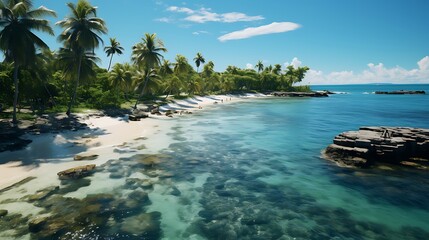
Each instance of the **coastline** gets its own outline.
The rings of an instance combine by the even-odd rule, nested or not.
[[[28,177],[32,176],[45,179],[41,182],[49,185],[49,178],[53,182],[58,181],[57,172],[67,169],[87,164],[101,165],[110,159],[116,159],[122,157],[128,157],[139,152],[135,149],[143,149],[147,153],[155,153],[162,149],[167,148],[172,141],[167,135],[168,131],[174,124],[174,119],[185,113],[191,113],[199,111],[204,111],[217,104],[228,104],[251,98],[266,97],[268,95],[256,94],[228,95],[195,96],[181,100],[176,100],[159,108],[162,115],[153,115],[140,121],[128,121],[127,116],[117,117],[100,116],[99,114],[76,114],[79,122],[87,124],[88,129],[74,131],[66,130],[53,133],[45,133],[38,135],[24,134],[23,138],[33,140],[28,146],[21,150],[1,152],[0,157],[5,163],[0,164],[0,191]],[[78,161],[73,161],[74,155],[100,155],[96,160]],[[177,112],[171,118],[164,115],[168,110]]]
[[[37,168],[35,178],[3,190],[0,196],[0,211],[6,211],[6,221],[19,221],[23,233],[28,233],[29,224],[43,222],[42,232],[26,234],[24,239],[52,234],[58,229],[73,233],[75,226],[82,230],[78,235],[83,236],[94,229],[96,236],[109,236],[114,233],[138,234],[161,234],[165,237],[185,239],[213,234],[222,234],[222,227],[201,232],[197,229],[209,229],[214,221],[225,226],[233,226],[230,220],[239,218],[263,220],[270,224],[276,223],[283,214],[294,214],[292,221],[301,225],[305,231],[310,231],[314,225],[306,225],[316,216],[329,223],[331,217],[337,226],[343,228],[350,224],[363,228],[352,236],[376,236],[366,233],[367,227],[376,224],[385,236],[406,236],[407,232],[402,228],[427,229],[427,202],[428,191],[420,191],[420,183],[428,179],[424,173],[404,171],[399,174],[381,169],[355,170],[338,168],[331,163],[320,159],[319,151],[338,131],[352,129],[355,125],[375,121],[380,125],[387,119],[394,125],[419,125],[419,117],[406,115],[402,118],[377,118],[380,111],[390,117],[390,111],[384,107],[393,97],[380,98],[374,95],[349,94],[337,95],[319,100],[266,97],[258,99],[253,96],[242,96],[222,101],[218,95],[179,100],[162,107],[162,115],[150,114],[148,118],[135,122],[126,122],[126,116],[111,118],[94,115],[83,121],[91,120],[88,125],[94,136],[84,130],[66,132],[73,141],[81,141],[90,147],[78,149],[83,154],[101,154],[96,160],[77,162],[72,161],[73,153],[65,153]],[[65,171],[67,162],[80,166],[96,164],[98,168],[86,177],[74,180],[58,180],[56,165]],[[261,226],[270,234],[272,229],[259,224],[248,225],[247,220],[238,223],[231,231],[241,235],[240,229],[245,228],[249,231],[257,231]],[[121,129],[117,125],[131,126],[137,125],[130,134],[116,130],[128,142],[124,144],[110,129]],[[0,237],[12,238],[21,231],[10,228],[10,224],[4,223]],[[376,113],[369,107],[374,100],[386,99],[383,106],[376,108]],[[99,230],[79,225],[79,219],[94,222]],[[152,135],[142,133],[152,128],[151,119],[161,123]],[[232,196],[247,200],[249,195],[255,199],[243,205],[241,201],[230,201]],[[395,101],[395,106],[402,112],[409,108],[408,104],[398,105]],[[170,117],[166,116],[168,109],[181,107]],[[426,108],[422,105],[412,109],[424,112],[420,116],[425,116]],[[328,232],[332,227],[321,224],[321,232]],[[426,231],[412,233],[424,240]],[[419,99],[425,102],[425,96],[411,96],[410,100]],[[279,196],[288,206],[278,206]],[[269,208],[282,215],[266,214]],[[283,234],[294,236],[288,229],[281,230]],[[322,214],[314,215],[314,210],[323,209]],[[74,138],[73,133],[86,137],[80,139]],[[363,215],[361,209],[374,209]],[[56,143],[62,143],[64,139],[57,136]],[[253,209],[264,214],[256,216]],[[370,117],[361,120],[362,113]],[[52,165],[51,171],[47,171],[47,164]],[[401,190],[405,183],[408,187],[406,191]],[[349,106],[338,112],[345,103]],[[36,137],[41,138],[48,135],[44,133]],[[394,98],[402,102],[403,96]],[[384,221],[384,216],[394,220]],[[63,146],[72,146],[71,141]],[[393,175],[387,178],[381,174]],[[303,216],[300,221],[295,216]],[[146,148],[138,149],[142,144]],[[95,207],[100,203],[102,208]]]

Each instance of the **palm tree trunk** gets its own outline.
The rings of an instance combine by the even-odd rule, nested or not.
[[[111,65],[113,57],[113,55],[112,53],[109,64],[107,71],[109,72]]]
[[[15,62],[14,65],[14,71],[13,75],[14,79],[14,84],[15,90],[14,94],[13,109],[13,121],[12,121],[15,126],[17,123],[17,118],[16,109],[18,101],[18,96],[19,90],[18,86],[19,84],[18,73],[19,67]]]
[[[145,88],[146,88],[149,78],[148,74],[145,79],[145,81],[142,91],[140,95],[137,99],[135,105],[134,104],[134,109],[138,108],[137,107],[138,101],[139,103],[139,98],[141,98],[141,96],[143,96]]]
[[[54,99],[52,95],[47,86],[45,81],[43,81],[43,84],[46,91],[50,97],[50,101],[51,100],[53,105],[55,106],[56,104]]]
[[[167,95],[164,100],[166,100],[171,93],[172,91],[172,89],[170,89]]]
[[[83,55],[79,56],[79,60],[78,67],[77,77],[75,85],[75,89],[74,90],[73,95],[69,103],[67,113],[66,111],[67,116],[70,116],[71,112],[72,105],[74,104],[76,97],[77,93],[77,89],[79,85],[80,76],[81,72],[82,56]]]

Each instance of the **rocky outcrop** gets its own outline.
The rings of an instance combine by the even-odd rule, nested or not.
[[[146,112],[140,109],[137,109],[133,111],[132,114],[131,113],[128,117],[128,119],[131,121],[140,121],[140,119],[148,118],[149,116]]]
[[[57,173],[60,179],[64,180],[65,179],[75,179],[84,177],[92,173],[96,166],[95,164],[89,164],[91,165],[87,165],[73,168],[62,171]]]
[[[272,92],[271,95],[278,97],[328,97],[328,93],[326,92]]]
[[[375,94],[390,94],[395,95],[412,94],[425,94],[425,91],[414,91],[404,90],[401,90],[397,91],[376,91]]]
[[[341,165],[357,167],[367,167],[379,163],[387,163],[394,164],[421,169],[429,169],[429,129],[398,127],[362,127],[357,131],[351,131],[342,133],[335,137],[332,144],[327,147],[324,151],[324,157],[334,161]]]

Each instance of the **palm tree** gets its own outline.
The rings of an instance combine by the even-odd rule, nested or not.
[[[172,64],[167,60],[166,61],[165,59],[160,67],[159,71],[160,75],[164,77],[173,73],[173,69],[171,67]]]
[[[197,56],[193,59],[197,67],[197,74],[199,71],[199,67],[201,63],[205,63],[205,59],[204,58],[200,52],[199,52],[195,55]]]
[[[19,68],[33,62],[35,58],[37,49],[42,48],[48,48],[47,44],[32,32],[34,30],[38,30],[53,35],[54,33],[47,20],[45,20],[37,17],[50,16],[56,16],[55,12],[44,7],[40,7],[36,9],[32,9],[32,4],[30,0],[23,1],[11,0],[7,0],[3,1],[0,1],[0,28],[2,29],[0,32],[0,48],[4,53],[6,62],[13,62],[14,68],[13,76],[15,89],[13,103],[13,124],[17,124],[16,108],[18,100],[19,86],[19,80],[18,78]]]
[[[134,63],[141,67],[148,68],[152,68],[157,67],[161,65],[161,60],[165,57],[159,52],[167,52],[167,50],[164,46],[163,42],[159,39],[156,38],[156,33],[152,34],[146,33],[144,38],[142,38],[142,42],[138,43],[133,46],[132,59]]]
[[[123,65],[118,63],[113,66],[113,67],[111,72],[109,72],[108,79],[109,80],[112,87],[115,88],[117,93],[119,93],[119,90],[125,90],[127,85],[129,84],[129,79],[128,79],[131,75],[130,71]]]
[[[110,69],[114,53],[115,54],[121,55],[123,52],[124,48],[120,46],[120,43],[115,39],[117,38],[110,38],[110,46],[106,46],[104,49],[107,55],[107,57],[111,56],[109,63],[109,65],[107,71],[111,70]]]
[[[255,68],[257,68],[258,72],[259,73],[264,70],[264,66],[262,61],[260,59],[257,64],[256,63]]]
[[[309,67],[305,66],[303,67],[298,67],[296,71],[296,82],[301,82],[304,78],[306,73],[309,69]]]
[[[156,34],[152,34],[146,33],[144,38],[142,38],[142,42],[138,43],[133,46],[132,59],[135,64],[143,69],[144,72],[149,73],[156,67],[160,66],[163,58],[162,52],[167,52],[167,50],[164,46],[163,42],[159,39],[156,38]],[[146,74],[146,78],[144,80],[144,84],[139,97],[136,101],[134,108],[137,108],[138,101],[141,96],[145,91],[146,86],[149,80],[150,74]]]
[[[189,79],[187,84],[188,94],[190,96],[195,94],[195,93],[200,91],[200,85],[199,78],[201,78],[197,75],[195,75]]]
[[[137,71],[134,73],[133,80],[137,83],[136,90],[136,91],[140,92],[140,96],[146,93],[152,93],[156,91],[158,89],[159,85],[159,76],[154,68],[152,68],[148,71]]]
[[[55,59],[54,52],[52,52],[48,49],[42,49],[42,51],[37,54],[36,55],[35,61],[27,66],[29,67],[29,71],[33,79],[40,81],[44,88],[46,92],[49,96],[49,100],[51,101],[52,105],[56,105],[55,100],[52,95],[48,84],[48,80],[53,73],[53,65],[54,61],[53,60]]]
[[[76,76],[76,72],[80,69],[79,71],[80,75],[80,80],[84,81],[88,81],[92,78],[96,76],[96,72],[94,71],[94,67],[100,60],[95,54],[89,51],[84,52],[82,56],[78,56],[77,53],[70,49],[66,48],[60,48],[57,54],[56,58],[58,59],[57,63],[59,67],[63,70],[63,72],[65,79],[72,79]],[[82,60],[78,62],[75,60],[80,57]]]
[[[173,75],[169,77],[164,82],[165,89],[164,92],[168,92],[165,98],[166,100],[171,93],[175,93],[178,95],[180,95],[180,88],[182,87],[182,83],[180,79],[177,76]]]
[[[282,74],[281,73],[281,65],[279,64],[275,64],[274,67],[273,71],[272,69],[273,74],[278,75]]]
[[[214,65],[212,61],[209,61],[206,65],[205,64],[202,72],[202,75],[205,77],[210,77],[214,72]]]
[[[174,68],[174,73],[176,73],[178,75],[184,74],[188,72],[188,60],[182,55],[177,54],[175,59],[176,61]]]
[[[78,64],[76,75],[76,79],[74,91],[68,106],[67,115],[70,115],[72,106],[74,104],[81,74],[81,67],[84,56],[89,52],[93,53],[95,48],[99,46],[100,42],[103,43],[102,38],[97,34],[103,34],[107,33],[107,29],[105,26],[105,21],[97,17],[96,10],[97,8],[93,6],[86,0],[78,0],[77,4],[67,3],[67,5],[71,11],[71,15],[56,23],[58,25],[64,29],[58,38],[59,40],[63,42],[65,48],[71,50],[74,54],[75,60]]]

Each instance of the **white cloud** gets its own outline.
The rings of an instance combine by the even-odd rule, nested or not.
[[[171,6],[167,8],[167,11],[176,12],[190,14],[194,14],[195,12],[194,10],[184,7]]]
[[[253,64],[249,63],[246,64],[246,69],[254,69],[254,68]]]
[[[429,81],[429,56],[426,56],[417,62],[417,68],[407,70],[399,66],[397,66],[390,68],[386,67],[383,63],[373,64],[375,63],[369,63],[366,69],[359,73],[356,73],[352,71],[337,71],[329,73],[325,73],[317,70],[311,69],[307,72],[306,76],[301,84],[309,84],[313,85],[324,84],[353,84],[376,83],[428,83]]]
[[[419,69],[422,70],[429,70],[429,56],[427,56],[423,58],[418,62]]]
[[[167,8],[168,11],[173,12],[184,13],[188,15],[185,20],[198,23],[213,22],[222,22],[229,23],[245,21],[253,21],[265,19],[261,16],[248,16],[243,13],[235,12],[225,13],[221,14],[213,12],[210,8],[201,8],[197,10],[193,10],[188,8],[173,6]]]
[[[172,19],[164,17],[162,18],[155,19],[155,21],[166,23],[168,23],[172,22]]]
[[[287,62],[284,64],[286,68],[288,66],[293,66],[295,68],[300,67],[302,63],[297,57],[295,57],[293,58],[291,63]]]
[[[247,28],[243,30],[233,32],[223,35],[218,38],[222,42],[230,40],[244,39],[256,36],[277,33],[281,33],[291,31],[298,29],[300,25],[295,23],[289,22],[273,22],[273,23],[266,25],[265,25],[258,27],[253,27]]]
[[[237,12],[233,12],[229,13],[226,13],[221,15],[221,21],[229,23],[243,21],[255,21],[265,19],[261,16],[248,16],[245,14]]]
[[[191,34],[195,35],[207,34],[210,32],[204,31],[196,31]]]

